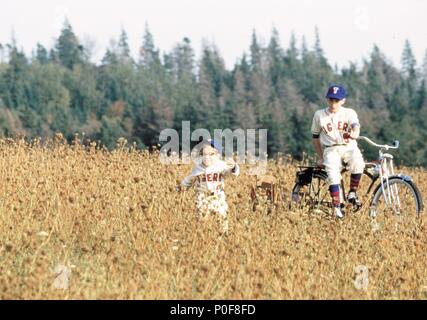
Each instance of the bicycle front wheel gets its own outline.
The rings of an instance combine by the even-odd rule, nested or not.
[[[375,191],[371,202],[370,213],[371,217],[375,217],[379,214],[393,214],[409,216],[413,215],[417,216],[420,215],[423,209],[423,204],[420,192],[410,177],[396,176],[391,176],[388,181],[388,185],[384,182],[384,186],[378,185]]]

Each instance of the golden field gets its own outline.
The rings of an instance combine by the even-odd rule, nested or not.
[[[201,223],[195,219],[194,192],[177,193],[174,185],[190,172],[192,165],[162,165],[158,155],[123,147],[110,152],[96,147],[84,148],[81,144],[67,145],[59,139],[43,146],[37,142],[28,143],[22,140],[0,140],[0,299],[397,299],[427,299],[427,230],[425,213],[420,218],[410,217],[403,220],[393,216],[372,221],[368,216],[367,209],[348,215],[341,221],[303,211],[289,212],[287,204],[297,168],[291,164],[269,163],[268,173],[276,177],[287,198],[270,215],[262,211],[252,212],[249,189],[255,184],[255,177],[247,174],[249,168],[243,164],[240,177],[227,179],[226,184],[229,212],[230,234],[221,236],[216,219]],[[423,196],[427,189],[427,171],[414,168],[399,168],[413,177]],[[362,266],[369,272],[366,290],[356,287],[357,271]],[[58,286],[59,269],[61,265],[68,270],[66,286]]]

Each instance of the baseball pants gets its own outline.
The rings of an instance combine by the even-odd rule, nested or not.
[[[343,168],[343,162],[347,163],[352,174],[359,174],[363,173],[364,168],[365,164],[363,157],[357,145],[345,145],[339,146],[326,147],[323,152],[324,162],[325,169],[328,175],[329,182],[331,185],[340,184],[341,178],[341,172]]]
[[[226,232],[228,231],[228,225],[227,214],[228,206],[225,195],[224,191],[217,192],[213,195],[209,195],[205,193],[201,192],[197,194],[197,201],[196,205],[197,211],[197,217],[201,219],[205,219],[212,214],[214,214],[219,218],[223,231]]]

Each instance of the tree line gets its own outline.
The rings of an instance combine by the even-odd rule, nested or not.
[[[385,144],[399,138],[402,146],[397,154],[398,161],[407,165],[427,166],[427,101],[426,97],[427,55],[422,63],[418,66],[408,39],[404,44],[400,69],[394,67],[378,46],[374,46],[369,56],[360,63],[351,62],[341,69],[328,63],[322,48],[318,29],[315,30],[315,43],[309,46],[303,37],[299,42],[292,33],[288,46],[282,48],[277,30],[273,30],[268,41],[264,44],[254,31],[250,40],[249,50],[240,57],[231,70],[227,69],[216,44],[204,43],[198,61],[189,38],[184,38],[169,52],[162,52],[156,47],[152,33],[146,26],[137,58],[131,55],[127,33],[123,29],[118,39],[112,42],[99,63],[91,62],[91,47],[81,44],[72,27],[66,20],[53,48],[49,49],[38,43],[29,58],[13,38],[9,44],[0,44],[0,136],[9,137],[19,134],[28,137],[51,137],[59,131],[71,142],[76,132],[85,134],[86,138],[98,141],[110,148],[114,147],[118,138],[123,137],[143,148],[157,144],[160,131],[172,127],[180,132],[182,121],[191,121],[191,127],[213,130],[219,128],[268,129],[268,154],[280,152],[300,158],[303,152],[313,153],[310,128],[314,110],[326,107],[324,95],[329,83],[339,83],[345,85],[349,94],[346,105],[357,110],[362,126],[362,133]],[[363,145],[367,159],[375,158],[376,150]]]

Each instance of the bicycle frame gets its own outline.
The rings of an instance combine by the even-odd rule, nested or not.
[[[401,204],[400,200],[397,186],[395,185],[390,186],[389,182],[389,178],[395,175],[394,171],[393,158],[395,158],[391,154],[384,152],[390,149],[397,149],[399,146],[399,141],[395,141],[393,146],[387,145],[380,145],[375,143],[367,137],[361,136],[360,135],[359,139],[368,142],[369,144],[379,148],[379,163],[376,168],[378,172],[380,180],[382,192],[384,196],[384,200],[387,205],[397,214],[399,214],[401,209]]]

